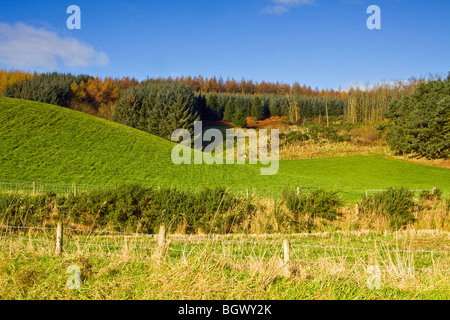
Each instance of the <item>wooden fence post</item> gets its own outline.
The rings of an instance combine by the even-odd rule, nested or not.
[[[248,200],[249,196],[249,190],[250,189],[246,188],[246,197]]]
[[[287,264],[289,263],[290,259],[290,243],[288,239],[286,239],[283,241],[284,255],[284,263]]]
[[[77,195],[77,189],[76,184],[73,184],[73,191],[75,198]]]
[[[62,253],[63,249],[63,224],[62,222],[58,222],[57,224],[56,233],[56,254],[59,255]]]
[[[160,228],[157,240],[157,247],[154,252],[154,258],[155,258],[157,262],[159,262],[166,256],[168,247],[166,243],[166,228],[165,224],[161,223]]]
[[[165,246],[166,242],[166,228],[164,224],[161,224],[158,236],[158,247],[161,248]]]
[[[290,259],[290,241],[287,239],[286,238],[283,242],[284,256],[284,262],[283,269],[285,276],[290,277],[292,276],[292,273]]]
[[[359,215],[359,205],[357,204],[356,203],[355,210],[356,215]]]

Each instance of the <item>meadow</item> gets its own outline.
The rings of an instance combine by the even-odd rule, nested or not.
[[[281,243],[286,236],[277,234],[253,236],[234,235],[209,237],[205,235],[188,236],[174,235],[167,237],[168,245],[167,256],[155,258],[156,237],[151,235],[94,233],[66,230],[64,253],[60,255],[54,255],[53,238],[54,230],[3,230],[0,246],[0,299],[202,299],[211,300],[220,299],[253,300],[268,299],[294,300],[309,299],[369,299],[446,300],[450,299],[449,264],[449,233],[432,230],[391,232],[387,233],[361,232],[294,234],[289,236],[291,243],[291,259],[287,264],[283,260],[283,250]],[[69,267],[75,265],[81,269],[81,287],[75,290],[68,287]],[[375,266],[378,270],[378,288],[368,286]]]
[[[273,176],[260,176],[259,165],[174,165],[171,161],[171,153],[174,143],[138,130],[76,111],[52,105],[2,97],[0,101],[0,143],[1,147],[0,160],[0,181],[50,184],[57,185],[87,185],[112,186],[123,183],[137,183],[148,186],[175,187],[181,189],[196,189],[206,186],[218,186],[231,187],[231,192],[244,193],[247,187],[254,194],[278,197],[285,186],[316,187],[339,191],[345,200],[351,204],[360,199],[367,189],[384,189],[390,186],[402,186],[412,189],[425,189],[440,188],[447,197],[450,193],[450,173],[448,169],[420,165],[378,156],[361,156],[315,159],[289,160],[280,160],[279,173]]]
[[[113,231],[110,224],[99,226],[97,207],[78,213],[88,224],[65,217],[64,248],[62,254],[55,254],[55,224],[57,220],[56,203],[62,198],[51,198],[49,203],[43,202],[39,208],[19,194],[13,194],[15,207],[7,203],[0,225],[0,299],[274,299],[289,300],[312,299],[449,299],[450,245],[448,200],[421,201],[421,209],[414,212],[417,221],[398,231],[391,230],[387,217],[357,213],[354,204],[365,195],[365,190],[401,186],[413,189],[431,189],[437,186],[446,198],[450,193],[450,173],[448,169],[421,165],[379,156],[355,156],[313,159],[281,160],[279,172],[276,176],[260,176],[259,165],[174,165],[171,161],[172,142],[132,128],[61,107],[23,100],[0,98],[0,182],[12,182],[11,186],[21,184],[30,187],[34,180],[37,184],[93,186],[103,189],[129,183],[152,187],[175,187],[182,190],[221,186],[241,195],[240,199],[251,202],[253,209],[248,229],[245,218],[239,226],[247,231],[220,235],[204,230],[195,230],[189,234],[181,228],[167,234],[164,255],[159,250],[156,234],[125,233],[123,229]],[[298,222],[314,226],[308,233],[290,232],[290,224],[281,220],[290,221],[289,211],[278,201],[282,191],[286,186],[315,187],[338,191],[346,203],[341,216],[332,221],[320,218],[300,217]],[[68,289],[68,268],[74,265],[81,268],[81,288],[77,290]],[[368,288],[368,282],[374,267],[379,268],[380,289]],[[286,239],[290,241],[290,258],[286,263],[283,243]],[[247,187],[251,193],[250,200],[243,197]],[[210,211],[214,221],[219,209]],[[7,184],[0,184],[3,191],[7,191]]]

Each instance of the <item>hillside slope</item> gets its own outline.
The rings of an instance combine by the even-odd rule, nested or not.
[[[345,198],[354,202],[367,189],[381,189],[391,186],[403,185],[415,189],[428,189],[435,186],[443,189],[447,195],[450,190],[450,169],[429,167],[376,157],[355,157],[303,160],[281,160],[279,172],[276,176],[260,176],[259,165],[186,165],[176,166],[171,161],[171,153],[174,143],[132,128],[75,111],[51,105],[28,101],[0,97],[0,181],[33,181],[56,184],[112,185],[127,182],[134,182],[146,185],[169,186],[194,189],[203,186],[232,186],[232,190],[242,192],[248,187],[260,193],[268,191],[277,196],[286,184],[293,186],[309,186],[342,191]]]

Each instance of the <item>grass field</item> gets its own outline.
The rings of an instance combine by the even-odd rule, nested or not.
[[[232,186],[232,191],[243,192],[247,188],[260,194],[268,192],[277,197],[285,186],[319,187],[341,191],[345,201],[354,202],[360,198],[366,189],[383,189],[390,186],[404,186],[413,189],[430,189],[437,186],[444,191],[444,195],[450,195],[450,170],[408,163],[398,160],[392,160],[374,156],[368,156],[299,160],[281,160],[278,174],[274,176],[260,176],[259,165],[186,165],[176,166],[171,161],[171,153],[174,143],[132,128],[61,107],[34,102],[5,98],[0,98],[0,181],[33,181],[50,184],[112,185],[129,182],[158,186],[171,186],[194,189],[203,186],[223,185],[227,187]]]
[[[188,236],[181,233],[167,235],[168,252],[162,259],[154,256],[157,246],[155,235],[84,232],[91,227],[74,225],[69,228],[82,227],[85,231],[65,229],[63,255],[54,255],[55,230],[6,228],[7,220],[0,224],[0,299],[281,299],[444,299],[450,299],[449,264],[450,237],[446,231],[410,229],[397,232],[389,231],[382,222],[379,228],[365,228],[370,224],[348,207],[344,216],[331,224],[325,223],[321,230],[328,232],[312,234],[267,234],[253,230],[253,234],[214,235],[215,242],[201,234]],[[447,197],[450,193],[450,170],[375,156],[364,156],[280,161],[279,173],[274,176],[260,176],[259,165],[175,165],[170,161],[173,143],[132,128],[61,107],[14,99],[0,98],[0,181],[35,182],[44,184],[109,186],[129,182],[165,187],[172,186],[184,189],[194,189],[204,186],[232,186],[232,191],[243,193],[246,188],[257,193],[278,197],[285,185],[338,190],[349,204],[359,201],[366,189],[382,189],[393,186],[404,186],[413,189],[441,188]],[[417,229],[448,228],[448,214],[442,207],[433,207],[418,217]],[[82,270],[82,286],[78,291],[67,288],[68,268],[74,265]],[[254,218],[264,224],[274,218],[275,200],[263,198],[267,205]],[[380,267],[380,288],[376,290],[367,287],[369,265]],[[286,239],[291,241],[291,254],[289,264],[284,263],[282,242]],[[53,226],[53,221],[48,221],[42,227]]]
[[[64,252],[60,257],[53,254],[53,231],[29,230],[24,232],[3,230],[0,245],[0,299],[208,299],[281,299],[285,300],[316,299],[450,299],[450,293],[448,249],[450,244],[448,233],[428,230],[381,234],[368,232],[291,235],[291,259],[288,265],[283,262],[282,235],[260,236],[238,236],[216,237],[214,242],[198,240],[200,236],[183,238],[177,237],[168,237],[169,248],[167,256],[161,260],[154,257],[152,249],[156,247],[155,238],[149,236],[90,234],[66,231]],[[67,287],[67,269],[73,265],[81,269],[82,281],[80,290],[72,290]],[[377,266],[379,270],[379,289],[370,289],[367,284],[369,277],[369,266]],[[434,252],[422,252],[413,250],[428,250]],[[368,250],[355,250],[351,248],[364,248]]]

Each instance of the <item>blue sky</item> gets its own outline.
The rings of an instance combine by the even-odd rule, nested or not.
[[[344,88],[355,82],[362,83],[407,79],[412,76],[425,76],[430,73],[446,75],[450,68],[450,0],[415,1],[411,0],[227,0],[104,1],[64,0],[45,1],[1,0],[0,5],[0,68],[30,71],[56,71],[115,77],[129,76],[138,78],[198,75],[261,81],[297,82],[321,88]],[[81,8],[81,30],[70,30],[66,27],[67,7],[74,4]],[[370,30],[366,27],[367,7],[374,4],[381,8],[381,30]]]

